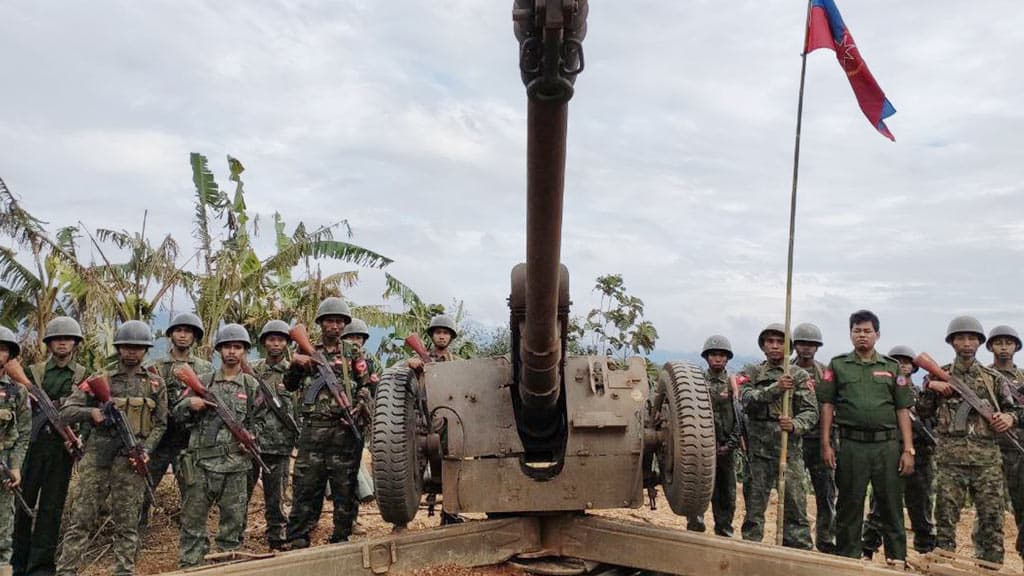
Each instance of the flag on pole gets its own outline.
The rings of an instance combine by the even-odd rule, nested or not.
[[[806,39],[805,54],[820,48],[833,49],[841,66],[846,73],[861,109],[873,126],[882,134],[894,141],[894,137],[885,124],[884,120],[896,112],[868,68],[861,55],[833,0],[811,0],[811,9]]]

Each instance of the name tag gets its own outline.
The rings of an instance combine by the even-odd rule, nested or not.
[[[893,376],[894,375],[890,372],[886,371],[873,371],[873,376],[877,377],[881,377],[892,378]]]

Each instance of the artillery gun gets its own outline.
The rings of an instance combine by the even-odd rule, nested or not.
[[[644,360],[632,357],[624,366],[604,356],[569,356],[567,350],[570,299],[568,270],[560,261],[568,111],[576,77],[584,70],[587,0],[514,0],[514,30],[520,46],[520,70],[528,97],[526,262],[512,268],[510,299],[511,356],[426,364],[421,375],[404,366],[387,371],[378,386],[371,449],[378,506],[385,520],[400,526],[411,521],[419,509],[422,493],[442,493],[445,511],[502,514],[575,511],[642,506],[644,488],[661,484],[672,510],[678,514],[704,513],[712,493],[715,461],[715,436],[710,401],[700,369],[682,362],[666,363],[652,399]]]

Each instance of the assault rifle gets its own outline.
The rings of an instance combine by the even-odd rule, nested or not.
[[[363,442],[363,435],[356,421],[353,406],[344,389],[322,352],[317,351],[309,340],[308,332],[303,324],[296,324],[288,333],[302,353],[312,358],[318,372],[318,379],[328,390],[342,410],[342,420],[359,443]]]
[[[219,400],[215,394],[205,387],[196,374],[188,365],[183,365],[173,370],[176,378],[183,383],[199,398],[208,405],[213,407],[218,415],[233,437],[247,455],[255,461],[265,473],[271,473],[270,469],[262,459],[254,436],[238,422],[233,413]]]
[[[8,487],[14,480],[12,471],[2,459],[0,459],[0,476],[5,487],[14,493],[18,505],[34,520],[36,516],[34,511],[25,500],[22,491],[17,487]]]
[[[104,420],[102,425],[115,428],[119,438],[127,453],[129,464],[133,471],[144,479],[147,493],[151,501],[155,501],[152,481],[149,472],[145,449],[130,427],[122,411],[116,407],[112,399],[111,392],[106,376],[102,374],[96,374],[86,379],[78,388],[93,395],[101,404],[101,410],[104,416]]]
[[[921,435],[926,439],[927,443],[934,447],[938,445],[937,440],[925,423],[911,410],[908,410],[911,422],[913,432],[915,432]]]
[[[81,459],[84,454],[84,446],[82,441],[75,433],[72,428],[61,420],[57,409],[53,402],[42,388],[33,384],[28,378],[17,359],[8,361],[3,368],[11,379],[25,387],[31,399],[43,414],[50,425],[64,441],[65,448],[75,461]]]
[[[283,423],[288,430],[294,434],[298,435],[299,431],[298,426],[294,418],[285,408],[279,397],[275,394],[269,385],[261,379],[256,376],[251,366],[244,358],[241,367],[243,372],[257,379],[266,403],[270,408],[271,411],[279,421]]]
[[[993,407],[989,401],[981,399],[974,390],[952,374],[945,372],[927,352],[921,352],[914,360],[915,365],[925,370],[935,379],[948,382],[953,388],[969,406],[991,424],[999,407]],[[1024,448],[1014,429],[1010,428],[1002,434],[1012,446],[1022,454],[1024,454]]]
[[[749,468],[750,462],[748,450],[749,441],[746,425],[746,417],[740,399],[739,385],[735,376],[730,375],[730,382],[732,401],[736,431],[739,441],[738,448],[743,459]]]

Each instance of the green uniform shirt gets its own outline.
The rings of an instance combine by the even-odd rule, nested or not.
[[[31,382],[42,389],[53,402],[55,406],[59,407],[63,398],[71,395],[73,389],[86,374],[86,368],[74,362],[62,367],[58,366],[55,359],[51,358],[44,363],[40,363],[30,366],[27,375]]]
[[[819,402],[833,404],[835,412],[835,422],[839,427],[867,431],[895,430],[898,426],[896,410],[910,408],[915,405],[910,380],[900,375],[898,361],[873,351],[870,360],[862,361],[854,351],[833,358],[818,387],[817,394]]]

